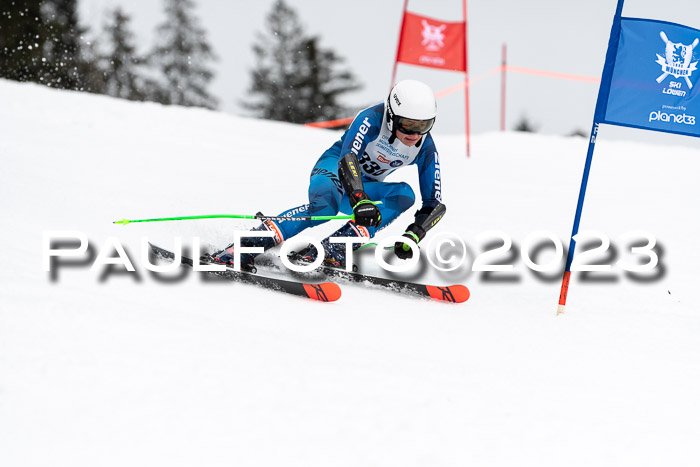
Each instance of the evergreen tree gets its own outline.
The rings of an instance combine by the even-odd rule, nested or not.
[[[256,57],[256,68],[251,72],[252,80],[250,93],[258,96],[257,102],[244,102],[243,106],[251,110],[259,117],[268,119],[299,123],[339,118],[345,116],[346,110],[337,100],[340,95],[361,88],[350,71],[335,71],[336,65],[344,61],[331,50],[319,48],[319,37],[306,37],[296,12],[282,0],[277,0],[267,18],[267,35],[258,34],[258,42],[253,45],[253,50]]]
[[[79,89],[84,91],[101,94],[105,94],[104,68],[102,65],[102,58],[97,49],[96,43],[81,37],[81,45],[76,66],[77,73],[79,77],[81,86]]]
[[[587,138],[589,135],[583,130],[579,128],[575,128],[570,134],[569,132],[569,136],[576,137],[580,137]]]
[[[91,67],[91,63],[86,61],[82,51],[86,43],[84,36],[88,30],[78,25],[77,6],[77,0],[43,0],[41,6],[44,23],[46,27],[47,37],[43,48],[44,72],[41,80],[44,84],[62,89],[83,90],[91,90],[85,77]]]
[[[165,104],[217,108],[217,100],[209,94],[207,88],[214,75],[207,65],[208,61],[216,59],[213,51],[206,39],[206,33],[199,25],[192,12],[195,4],[190,0],[166,0],[165,14],[167,19],[158,27],[158,42],[150,57],[152,62],[162,74],[164,82],[157,91],[153,99]]]
[[[344,93],[360,89],[359,85],[350,71],[335,71],[335,65],[345,61],[330,49],[321,49],[318,45],[319,37],[313,37],[306,40],[302,45],[299,64],[302,72],[298,77],[294,87],[301,91],[301,99],[297,104],[298,117],[301,121],[306,122],[337,119],[346,116],[347,109],[338,102],[338,97]]]
[[[0,77],[18,81],[39,81],[42,74],[43,63],[42,58],[43,45],[46,39],[41,11],[41,0],[16,0],[14,1],[4,1],[0,7]]]
[[[108,52],[102,57],[104,81],[104,93],[110,96],[141,101],[146,99],[146,89],[147,83],[140,71],[146,61],[137,56],[134,44],[134,36],[129,28],[130,18],[118,7],[112,11],[104,36]]]
[[[514,128],[515,131],[526,132],[537,132],[537,126],[529,120],[530,119],[526,116],[524,114]]]
[[[21,81],[32,81],[63,89],[86,90],[100,92],[99,73],[92,60],[96,58],[92,45],[83,38],[87,29],[78,25],[76,0],[10,0],[0,5],[0,77]]]

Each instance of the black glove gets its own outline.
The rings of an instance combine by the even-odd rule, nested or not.
[[[424,229],[415,223],[409,226],[403,236],[413,241],[417,245],[426,233]],[[412,258],[413,254],[413,251],[410,246],[406,243],[399,241],[394,244],[394,252],[396,256],[403,260]]]
[[[428,230],[434,227],[444,215],[446,211],[446,207],[441,202],[434,206],[425,206],[416,212],[415,217],[415,222],[409,226],[403,236],[409,238],[414,241],[416,245],[424,238]],[[408,244],[400,241],[395,243],[394,250],[395,254],[401,259],[407,259],[412,258],[413,254]]]
[[[354,220],[357,225],[368,227],[376,227],[380,225],[381,221],[381,215],[379,209],[375,206],[364,191],[357,191],[351,194],[350,198],[354,205],[353,208]]]

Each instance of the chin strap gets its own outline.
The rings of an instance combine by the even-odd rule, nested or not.
[[[393,144],[396,139],[396,126],[394,120],[394,115],[391,109],[390,101],[390,97],[388,97],[385,105],[386,107],[386,116],[387,122],[391,131],[391,135],[388,142],[389,144]]]

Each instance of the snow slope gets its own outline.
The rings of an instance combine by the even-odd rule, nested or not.
[[[580,274],[573,275],[566,315],[555,317],[560,281],[558,272],[539,279],[515,256],[515,272],[488,277],[464,267],[448,274],[429,269],[418,280],[469,284],[473,297],[463,305],[442,304],[346,284],[337,303],[319,303],[234,283],[206,281],[195,272],[167,280],[144,269],[139,245],[143,236],[162,244],[199,235],[207,246],[223,246],[235,230],[255,226],[253,221],[209,220],[115,226],[116,219],[219,213],[276,213],[305,201],[308,173],[317,158],[340,133],[241,118],[210,111],[134,103],[0,80],[0,205],[2,209],[0,288],[0,465],[7,466],[231,466],[562,466],[691,466],[700,463],[700,404],[700,311],[696,295],[698,218],[700,149],[608,141],[602,128],[590,181],[581,229],[605,232],[621,253],[620,235],[637,229],[654,233],[661,247],[660,277],[647,281],[634,280],[616,268],[602,280],[584,281]],[[435,135],[442,159],[447,215],[436,230],[455,233],[466,241],[472,256],[486,243],[478,235],[495,229],[509,234],[518,248],[529,233],[546,229],[568,243],[586,147],[584,139],[507,133],[475,136],[471,160],[464,158],[462,136]],[[96,255],[110,236],[123,243],[138,272],[90,270],[91,260],[46,274],[42,269],[42,234],[54,230],[84,231]],[[400,234],[412,218],[408,213],[380,235]],[[320,238],[338,224],[326,224],[309,233]],[[393,175],[416,184],[414,168]]]

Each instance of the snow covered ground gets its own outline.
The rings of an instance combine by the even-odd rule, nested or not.
[[[429,268],[418,280],[468,284],[473,295],[466,304],[448,305],[345,284],[339,302],[319,303],[235,283],[206,281],[196,272],[168,280],[145,270],[141,257],[141,237],[160,243],[200,236],[206,245],[223,246],[235,231],[255,226],[253,221],[213,220],[114,225],[113,220],[199,214],[277,212],[305,201],[309,170],[317,158],[340,133],[235,117],[210,111],[134,103],[0,80],[0,260],[0,466],[466,466],[697,466],[700,462],[700,309],[696,295],[700,254],[697,248],[700,151],[689,147],[606,141],[603,127],[595,156],[581,228],[608,234],[621,259],[630,255],[620,236],[636,229],[651,232],[659,242],[660,263],[652,280],[636,280],[616,267],[604,277],[573,275],[566,315],[555,317],[561,274],[537,277],[514,255],[515,272],[485,275],[464,267],[447,274]],[[456,233],[477,254],[488,240],[479,240],[482,233],[497,229],[512,237],[516,254],[528,234],[545,229],[568,243],[586,149],[585,139],[495,132],[473,137],[473,158],[465,159],[462,136],[435,135],[442,159],[447,215],[435,231]],[[42,233],[57,230],[84,231],[95,255],[111,236],[123,244],[137,272],[90,270],[91,258],[47,273],[42,270]],[[413,217],[408,213],[380,235],[400,234]],[[417,183],[413,167],[391,177]],[[326,224],[308,233],[319,238],[338,225]]]

